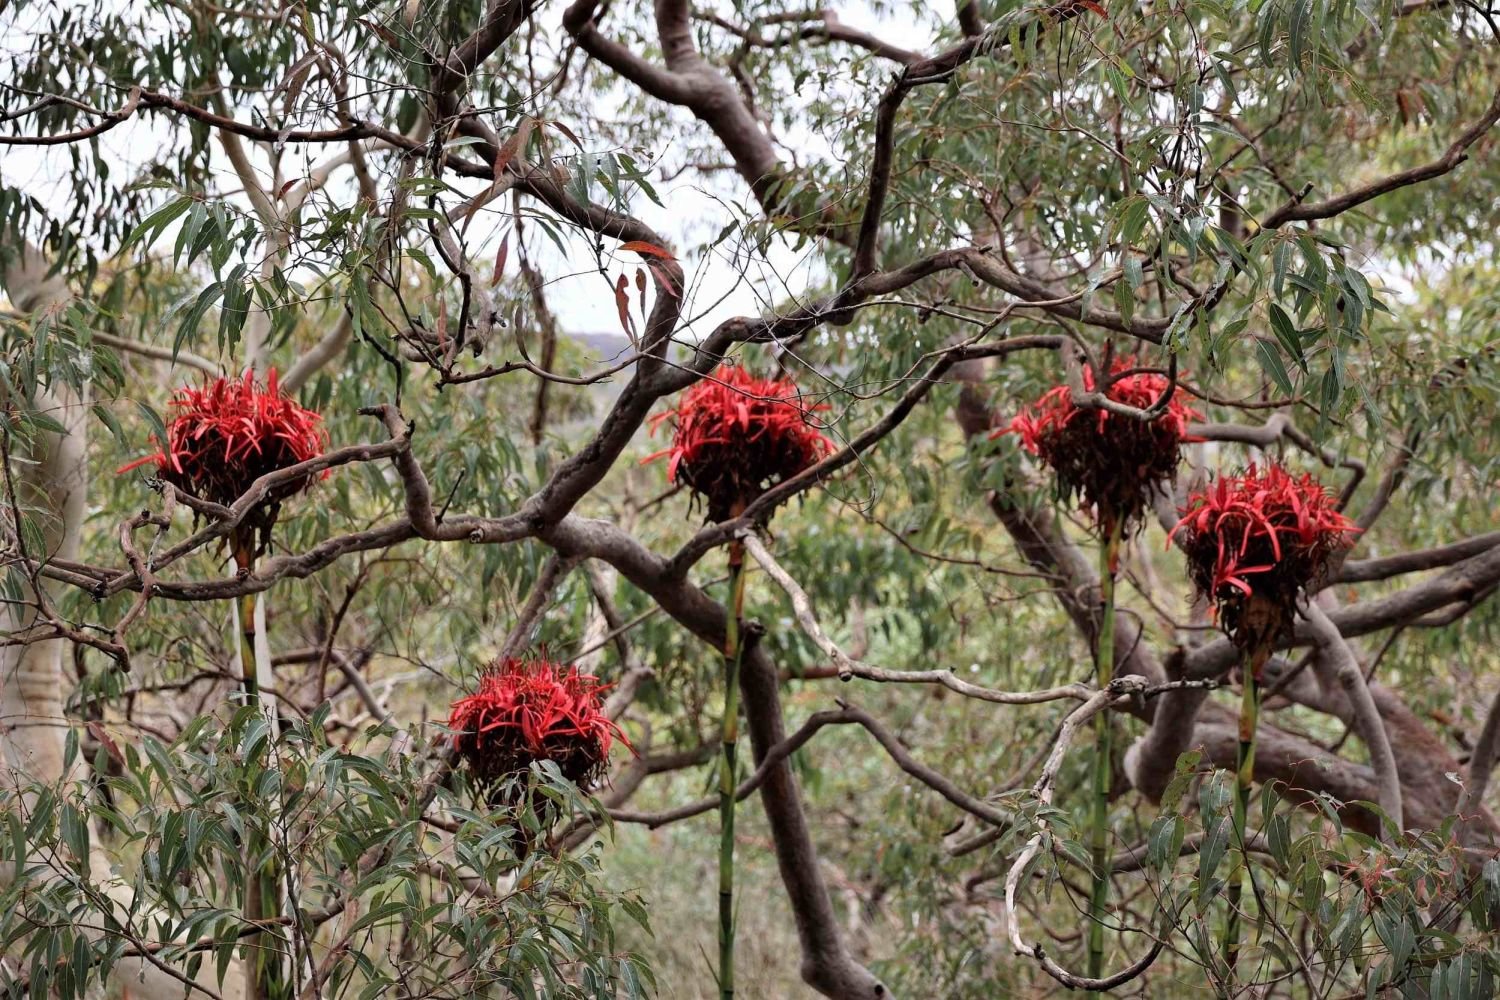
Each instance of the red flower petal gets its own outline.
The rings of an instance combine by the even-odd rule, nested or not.
[[[1293,602],[1320,578],[1333,554],[1349,544],[1358,528],[1337,509],[1337,499],[1311,475],[1295,478],[1277,464],[1262,468],[1252,465],[1239,475],[1220,477],[1214,484],[1191,495],[1181,510],[1182,518],[1169,532],[1188,556],[1190,572],[1202,595],[1215,602],[1221,621],[1242,646],[1266,639],[1262,622],[1248,623],[1241,616],[1243,600],[1258,595],[1280,611],[1280,628],[1290,627]]]
[[[807,404],[796,385],[788,379],[757,379],[738,366],[724,365],[687,391],[676,408],[652,418],[652,432],[664,421],[671,421],[675,431],[671,447],[645,460],[669,456],[668,477],[675,483],[686,485],[708,501],[710,518],[726,519],[737,502],[749,502],[770,486],[798,474],[832,452],[833,443],[816,428],[811,415],[829,408],[824,404]]]
[[[226,504],[238,499],[259,476],[315,458],[324,452],[328,441],[319,413],[306,409],[281,393],[274,369],[262,389],[249,371],[240,379],[218,378],[203,385],[178,388],[169,405],[174,412],[167,424],[167,441],[162,451],[119,468],[120,473],[154,462],[160,476],[204,499]],[[304,480],[267,499],[278,500],[310,485]]]
[[[538,760],[552,760],[574,781],[585,784],[599,775],[615,738],[630,747],[619,727],[603,713],[601,695],[607,688],[597,678],[542,659],[522,661],[514,658],[492,664],[481,677],[476,691],[452,704],[448,726],[455,731],[456,746],[484,780],[495,780]]]
[[[1152,494],[1162,489],[1175,472],[1180,446],[1185,440],[1188,423],[1202,415],[1188,406],[1181,392],[1162,374],[1135,371],[1137,359],[1127,356],[1114,359],[1109,368],[1114,377],[1105,394],[1108,399],[1142,410],[1151,409],[1170,388],[1172,393],[1161,413],[1149,422],[1095,408],[1081,426],[1076,418],[1084,411],[1076,405],[1068,385],[1054,385],[990,437],[1015,432],[1022,448],[1052,466],[1065,493],[1076,495],[1100,517],[1107,513],[1131,521],[1138,517]],[[1084,387],[1092,392],[1098,384],[1094,371],[1087,365],[1082,372]]]

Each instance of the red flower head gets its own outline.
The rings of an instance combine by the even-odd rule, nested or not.
[[[202,499],[226,505],[241,497],[258,477],[321,455],[328,442],[319,413],[303,408],[280,391],[274,369],[263,388],[248,370],[240,380],[220,377],[198,387],[188,386],[178,389],[169,405],[174,412],[167,425],[168,440],[163,450],[122,467],[120,473],[154,462],[162,478]],[[252,526],[268,530],[279,502],[309,487],[312,477],[302,477],[277,487],[266,498]]]
[[[1358,528],[1338,510],[1336,498],[1311,475],[1295,477],[1275,463],[1261,469],[1253,464],[1241,475],[1223,477],[1190,497],[1168,539],[1176,537],[1188,560],[1190,575],[1201,594],[1215,603],[1222,627],[1242,649],[1264,652],[1290,629],[1298,596],[1319,582],[1334,554],[1351,543]]]
[[[646,461],[669,455],[668,477],[675,483],[684,484],[707,500],[709,519],[718,522],[734,515],[736,506],[749,503],[766,489],[807,469],[832,451],[832,443],[812,423],[811,414],[828,407],[803,403],[797,386],[788,379],[757,379],[738,366],[724,365],[688,390],[676,408],[652,418],[652,430],[669,419],[676,430],[671,448],[648,457]]]
[[[453,703],[448,727],[454,731],[455,746],[481,784],[494,785],[508,777],[523,775],[534,761],[552,760],[567,778],[586,791],[602,776],[614,738],[630,746],[615,723],[603,714],[600,695],[605,688],[596,677],[542,659],[526,661],[510,658],[491,664],[482,675],[476,692]]]
[[[1102,528],[1117,516],[1128,524],[1138,519],[1154,492],[1162,491],[1176,471],[1181,443],[1195,440],[1188,435],[1188,422],[1202,415],[1184,403],[1181,392],[1174,389],[1162,412],[1150,421],[1075,405],[1070,387],[1057,384],[991,436],[1016,433],[1024,449],[1047,463],[1057,474],[1059,488],[1066,496],[1075,496],[1094,510],[1096,521]],[[1153,408],[1171,385],[1161,374],[1139,372],[1115,378],[1104,393],[1107,399],[1143,410]],[[1135,357],[1117,357],[1109,369],[1115,377],[1136,368]],[[1091,366],[1083,367],[1084,388],[1093,392],[1097,383]]]

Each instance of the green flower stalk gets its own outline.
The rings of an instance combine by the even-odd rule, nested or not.
[[[1102,691],[1114,678],[1115,583],[1123,534],[1139,523],[1151,497],[1162,493],[1176,471],[1181,443],[1189,440],[1188,423],[1199,414],[1180,400],[1173,380],[1153,372],[1137,371],[1135,358],[1126,356],[1104,363],[1109,375],[1101,387],[1092,367],[1085,366],[1082,376],[1084,391],[1101,393],[1106,400],[1136,410],[1134,414],[1076,404],[1072,387],[1057,384],[992,436],[1015,433],[1026,451],[1038,456],[1054,470],[1061,495],[1078,498],[1091,513],[1099,539],[1100,621],[1095,652],[1095,681]],[[1091,869],[1090,918],[1087,935],[1088,977],[1102,977],[1110,873],[1109,800],[1113,774],[1112,728],[1109,713],[1103,712],[1095,719],[1096,743],[1089,816]]]
[[[317,458],[329,443],[320,414],[302,407],[281,391],[273,369],[263,385],[248,371],[240,378],[221,377],[197,386],[179,387],[171,401],[172,417],[166,426],[167,440],[156,442],[160,450],[120,468],[121,473],[143,466],[154,466],[157,477],[200,499],[227,506],[241,500],[260,478]],[[257,554],[265,550],[282,502],[311,487],[318,476],[312,473],[289,478],[266,490],[229,535],[229,548],[241,579],[252,575]],[[270,850],[270,838],[257,830],[247,835],[246,851],[245,916],[250,921],[282,918],[282,867]],[[247,993],[251,1000],[290,1000],[296,994],[285,955],[287,942],[280,932],[267,931],[245,948],[244,956],[250,968]],[[249,705],[260,704],[255,617],[256,594],[245,594],[237,605],[242,684]],[[268,745],[269,767],[277,766],[273,721],[273,739]],[[257,866],[257,860],[269,854],[269,860]]]
[[[1223,942],[1226,962],[1230,969],[1237,967],[1241,938],[1240,928],[1244,883],[1249,871],[1244,861],[1248,830],[1248,812],[1253,787],[1256,733],[1260,708],[1259,676],[1271,650],[1267,647],[1245,655],[1244,662],[1236,760],[1236,776],[1231,820],[1234,843],[1240,852],[1240,860],[1230,875],[1227,890],[1228,914]]]
[[[1088,939],[1088,967],[1090,978],[1100,978],[1103,967],[1105,916],[1107,912],[1110,868],[1111,864],[1108,821],[1109,799],[1113,775],[1112,730],[1109,712],[1100,712],[1096,718],[1096,750],[1093,779],[1093,797],[1090,826],[1090,849],[1092,874]],[[1100,690],[1107,688],[1114,678],[1115,583],[1123,522],[1118,518],[1113,518],[1100,545],[1100,584],[1101,616],[1096,648],[1096,682]]]
[[[1221,477],[1212,485],[1191,495],[1168,539],[1176,538],[1187,558],[1192,579],[1200,594],[1214,605],[1219,624],[1242,653],[1243,677],[1232,823],[1239,860],[1227,887],[1228,912],[1223,943],[1225,959],[1231,971],[1237,966],[1241,948],[1241,908],[1244,879],[1248,873],[1245,850],[1260,704],[1259,682],[1275,644],[1291,635],[1298,598],[1316,591],[1334,555],[1348,545],[1359,529],[1339,511],[1337,499],[1309,474],[1296,478],[1275,463],[1259,469],[1253,463],[1243,474]]]
[[[738,676],[743,652],[742,621],[746,574],[743,543],[733,542],[729,550],[731,601],[731,608],[726,624],[724,655],[725,698],[721,726],[721,755],[719,771],[719,811],[720,821],[718,927],[720,995],[723,1000],[731,1000],[735,991],[734,964],[735,935],[733,906],[736,767],[738,732],[739,689]]]
[[[674,483],[687,486],[707,507],[708,516],[715,521],[739,518],[763,491],[808,469],[832,451],[832,442],[815,427],[812,416],[827,405],[806,403],[796,385],[788,379],[759,379],[738,366],[725,364],[691,388],[676,407],[652,418],[653,429],[668,420],[675,430],[671,447],[645,460],[668,456],[668,476]],[[739,672],[744,650],[745,551],[741,541],[729,543],[730,599],[723,652],[725,688],[719,775],[719,987],[722,1000],[734,996],[734,830],[739,701]]]
[[[266,832],[256,824],[247,829],[244,911],[246,921],[263,922],[283,917],[281,883],[284,873]],[[280,929],[269,929],[243,950],[242,957],[249,969],[247,997],[256,1000],[290,1000],[296,994],[287,965],[287,942]],[[259,707],[261,703],[258,668],[255,610],[257,594],[242,595],[238,605],[240,652],[242,684],[247,704]],[[247,533],[237,532],[233,538],[235,564],[242,578],[253,572],[255,559]],[[275,741],[266,745],[274,767]],[[276,734],[273,718],[272,735]]]

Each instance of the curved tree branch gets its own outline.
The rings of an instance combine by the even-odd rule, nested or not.
[[[1404,829],[1402,813],[1402,791],[1396,763],[1385,726],[1367,687],[1363,672],[1344,638],[1316,600],[1303,600],[1299,609],[1304,619],[1308,622],[1321,655],[1331,661],[1335,675],[1352,708],[1356,728],[1369,752],[1378,787],[1377,801],[1398,834]]]

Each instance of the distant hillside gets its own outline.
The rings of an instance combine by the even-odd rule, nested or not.
[[[631,348],[630,342],[623,334],[595,332],[592,333],[567,334],[568,337],[583,347],[595,360],[606,363],[617,361],[625,355]]]

